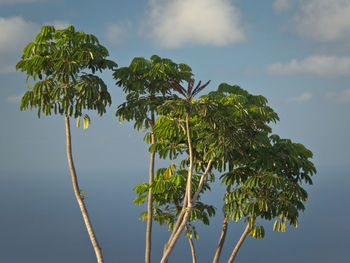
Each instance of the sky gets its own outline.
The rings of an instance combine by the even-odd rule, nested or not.
[[[350,91],[350,0],[147,0],[141,1],[101,0],[97,1],[65,0],[0,0],[0,163],[1,183],[5,190],[15,186],[41,182],[40,175],[67,171],[65,144],[64,121],[61,116],[42,117],[38,119],[35,112],[19,112],[19,102],[26,89],[25,74],[15,70],[15,64],[19,61],[25,45],[32,41],[43,25],[51,24],[59,29],[72,25],[86,33],[94,34],[109,51],[111,59],[121,66],[127,66],[134,57],[150,58],[154,54],[171,59],[176,62],[190,65],[197,81],[211,80],[211,84],[199,95],[215,89],[223,82],[240,86],[253,94],[260,94],[267,98],[271,107],[279,114],[280,121],[273,126],[273,132],[303,144],[314,153],[314,162],[323,179],[314,179],[316,189],[323,189],[330,182],[334,182],[334,190],[350,182],[347,176],[340,177],[330,171],[340,170],[346,172],[349,167]],[[112,96],[113,105],[102,118],[91,112],[92,122],[88,130],[72,128],[73,152],[78,172],[115,173],[119,175],[118,179],[130,185],[137,182],[131,175],[146,181],[148,159],[147,146],[142,142],[143,134],[132,130],[132,124],[126,123],[119,124],[114,115],[117,107],[126,98],[120,88],[116,86],[110,70],[101,74]],[[20,179],[27,174],[34,175],[33,180],[17,181],[8,175],[18,175]],[[24,188],[30,198],[34,198],[30,189]],[[350,212],[348,208],[344,217],[349,218]],[[328,173],[334,180],[324,179]]]

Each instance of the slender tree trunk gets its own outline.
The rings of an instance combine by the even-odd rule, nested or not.
[[[167,248],[169,244],[172,239],[177,232],[181,224],[187,208],[191,201],[191,195],[188,194],[191,193],[191,188],[188,192],[188,188],[189,186],[188,181],[189,177],[192,178],[192,174],[190,177],[188,174],[185,193],[182,210],[177,220],[171,235],[168,241],[165,245]],[[193,153],[191,139],[189,133],[189,116],[187,113],[186,118],[186,128],[188,143],[190,150],[189,149],[190,159],[190,166],[188,172],[189,175],[191,170],[190,167],[194,166],[193,165],[193,159],[192,155]]]
[[[188,237],[189,242],[191,250],[192,258],[192,262],[194,263],[198,262],[196,260],[196,254],[194,245],[193,240],[193,239]],[[186,230],[188,233],[188,227],[186,224]]]
[[[186,207],[185,213],[182,220],[180,225],[177,230],[175,234],[174,232],[171,239],[170,237],[167,243],[166,243],[164,247],[163,256],[161,260],[161,263],[166,263],[168,258],[181,234],[189,219],[192,208],[196,202],[204,183],[204,179],[209,171],[210,170],[212,161],[210,160],[208,163],[207,167],[203,174],[201,176],[200,182],[197,191],[196,191],[192,200],[189,207]]]
[[[196,260],[196,255],[195,248],[193,242],[193,240],[189,238],[188,241],[189,239],[189,243],[191,248],[192,258],[192,262],[194,263],[198,262]]]
[[[218,263],[220,258],[222,249],[224,244],[227,232],[228,226],[228,217],[229,216],[225,215],[224,221],[223,223],[221,235],[219,240],[216,252],[214,258],[213,263]],[[230,191],[231,185],[229,185],[226,190],[226,194],[224,195],[228,195]]]
[[[189,113],[187,113],[186,116],[186,130],[188,143],[189,151],[189,155],[190,161],[188,171],[187,185],[186,187],[188,204],[187,207],[191,207],[192,205],[192,192],[191,194],[192,188],[192,183],[193,165],[193,151],[191,138],[190,134],[189,121]]]
[[[169,241],[172,240],[172,239],[174,235],[178,230],[181,223],[185,214],[187,205],[187,192],[185,195],[183,208],[182,209],[179,215],[173,230],[171,235],[169,239]]]
[[[222,228],[221,236],[220,237],[217,248],[214,258],[213,263],[218,263],[221,255],[221,253],[225,240],[228,227],[228,218],[229,217],[225,216]]]
[[[150,263],[151,261],[151,236],[152,228],[153,208],[153,195],[150,187],[148,195],[148,197],[147,212],[148,210],[147,218],[146,239],[145,259],[145,263]],[[150,157],[149,178],[149,184],[152,184],[154,180],[154,170],[155,152],[152,152]],[[154,113],[152,113],[151,135],[151,144],[153,145],[155,142],[155,137],[153,131],[152,133],[154,122]]]
[[[186,224],[188,220],[192,206],[191,193],[192,183],[193,161],[193,152],[189,126],[189,115],[187,112],[186,117],[186,129],[189,151],[190,165],[189,163],[187,182],[186,187],[186,191],[183,208],[184,206],[184,213],[181,213],[175,225],[175,228],[168,241],[165,245],[162,260],[161,258],[161,263],[166,263],[169,256],[174,246]],[[187,200],[187,206],[186,203],[186,198]]]
[[[82,214],[88,233],[93,247],[94,248],[97,260],[98,263],[102,263],[104,262],[101,250],[101,248],[100,248],[92,226],[90,220],[88,213],[83,200],[81,196],[75,169],[72,156],[71,143],[71,139],[70,126],[69,117],[65,116],[66,135],[67,143],[67,155],[69,167],[72,179],[72,181],[74,192],[76,198]]]
[[[234,260],[238,252],[246,237],[249,231],[249,223],[248,223],[240,239],[237,243],[235,248],[234,249],[227,263],[232,263]]]
[[[189,150],[189,156],[190,162],[188,170],[188,174],[183,209],[175,225],[175,229],[171,235],[168,241],[164,246],[163,255],[160,263],[166,263],[168,260],[168,258],[187,223],[189,219],[191,210],[193,206],[196,202],[204,183],[204,180],[211,167],[212,160],[209,161],[206,169],[201,176],[200,182],[196,192],[195,193],[192,199],[192,185],[193,163],[193,151],[191,138],[190,134],[189,119],[189,113],[186,113],[186,128],[187,138]],[[187,201],[187,207],[186,204],[186,199]]]
[[[164,247],[164,252],[168,246],[169,242],[173,239],[173,237],[178,230],[180,225],[181,225],[182,221],[186,211],[187,203],[187,191],[185,191],[185,195],[183,203],[183,206],[181,211],[179,215],[177,220],[170,237],[169,238],[168,242],[166,243]]]

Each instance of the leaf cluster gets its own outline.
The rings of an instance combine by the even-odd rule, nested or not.
[[[217,91],[211,92],[207,95],[202,96],[199,100],[192,99],[189,101],[179,98],[167,101],[162,105],[158,107],[158,114],[161,115],[156,122],[153,130],[159,141],[149,150],[158,152],[161,158],[177,158],[176,150],[182,153],[189,150],[186,147],[186,134],[185,123],[186,113],[190,111],[190,134],[193,144],[194,155],[195,163],[203,163],[213,159],[213,166],[220,171],[225,170],[227,165],[232,166],[240,162],[249,155],[250,150],[258,147],[266,143],[266,134],[272,130],[268,125],[269,122],[275,122],[279,119],[277,115],[267,104],[267,100],[262,96],[254,96],[237,86],[231,86],[227,84],[221,84]]]
[[[221,179],[223,183],[234,187],[231,193],[225,196],[224,213],[233,220],[237,221],[243,218],[250,223],[250,234],[258,239],[264,237],[265,232],[263,226],[257,223],[259,218],[267,220],[277,219],[274,230],[285,231],[287,221],[294,226],[298,225],[299,212],[305,209],[304,203],[307,199],[307,192],[301,187],[302,183],[312,184],[311,176],[317,172],[311,160],[312,152],[302,145],[287,139],[282,139],[276,135],[269,135],[271,131],[270,123],[279,121],[278,115],[267,104],[267,99],[262,96],[252,95],[238,86],[232,86],[224,83],[219,86],[217,90],[200,97],[199,101],[193,98],[189,100],[178,98],[166,102],[157,108],[160,116],[156,122],[153,130],[159,140],[149,149],[158,153],[161,158],[177,159],[183,153],[189,154],[185,125],[186,114],[190,111],[190,136],[193,144],[194,166],[197,172],[203,169],[205,163],[212,159],[214,168],[218,171],[224,173]],[[182,167],[187,167],[190,159],[186,158],[181,163]]]
[[[147,129],[154,124],[154,120],[152,120],[152,116],[156,111],[157,107],[161,105],[168,100],[172,100],[174,97],[167,82],[170,78],[180,82],[192,76],[191,68],[185,64],[177,64],[171,60],[154,55],[149,60],[141,57],[134,58],[128,67],[123,67],[116,69],[113,75],[116,81],[116,85],[122,87],[124,92],[127,94],[125,102],[119,105],[116,114],[120,121],[124,120],[128,121],[135,120],[135,128],[139,130],[143,128]]]
[[[26,92],[21,101],[20,110],[37,108],[39,118],[42,113],[46,115],[58,114],[77,117],[81,116],[83,110],[96,110],[99,116],[106,112],[106,106],[111,104],[111,98],[106,86],[102,79],[95,75],[95,71],[100,71],[117,67],[116,63],[105,58],[109,55],[107,49],[99,43],[98,39],[93,35],[85,33],[81,31],[76,31],[74,27],[70,26],[65,29],[57,30],[52,26],[43,26],[40,33],[35,37],[34,41],[28,44],[25,48],[21,60],[17,63],[16,68],[27,74],[27,82],[31,77],[35,84],[32,86],[28,85],[29,91]],[[91,73],[85,73],[86,69]]]
[[[187,170],[183,169],[177,169],[176,165],[172,164],[167,168],[161,168],[157,170],[154,181],[150,186],[148,183],[142,183],[135,187],[134,190],[138,196],[135,198],[134,203],[141,205],[146,201],[149,189],[152,189],[154,205],[153,216],[153,220],[157,221],[160,225],[168,225],[168,230],[172,230],[174,226],[178,216],[181,212],[182,206],[184,200],[187,175]],[[190,215],[189,224],[191,231],[187,234],[191,233],[196,236],[198,236],[197,232],[194,232],[191,222],[201,221],[204,225],[209,225],[209,218],[215,215],[215,208],[199,201],[194,205]],[[192,187],[194,191],[198,188],[200,177],[197,173],[193,175]],[[210,187],[207,180],[206,180],[203,187],[202,192],[210,190]],[[143,220],[147,220],[147,210],[146,212],[141,213],[139,218]]]
[[[287,222],[297,227],[299,212],[305,209],[304,202],[306,202],[308,196],[306,191],[301,186],[302,183],[312,184],[311,176],[317,171],[312,162],[308,159],[312,157],[312,153],[301,144],[297,144],[285,139],[280,139],[276,134],[269,137],[271,143],[269,146],[265,145],[255,151],[251,152],[250,159],[221,176],[222,182],[228,185],[234,186],[234,190],[225,197],[224,213],[233,220],[237,221],[244,217],[249,220],[253,220],[251,225],[252,229],[255,227],[254,223],[257,218],[268,220],[277,219],[274,226],[274,230],[285,231]]]

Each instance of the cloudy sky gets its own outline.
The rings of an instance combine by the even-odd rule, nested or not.
[[[282,137],[290,138],[305,145],[314,152],[314,161],[319,170],[323,167],[349,167],[350,91],[350,0],[137,0],[101,0],[97,1],[65,0],[0,0],[0,172],[28,172],[66,170],[64,122],[62,117],[43,117],[39,120],[34,112],[19,112],[19,101],[26,89],[25,74],[15,71],[15,65],[19,60],[25,45],[33,40],[42,25],[52,24],[57,28],[63,28],[71,24],[87,33],[92,33],[109,49],[111,59],[121,66],[127,66],[133,57],[149,57],[156,54],[191,66],[197,80],[212,81],[207,91],[214,90],[222,82],[239,85],[253,94],[260,94],[266,97],[281,119],[272,129]],[[73,148],[78,170],[101,169],[128,172],[141,172],[147,163],[146,147],[142,142],[142,134],[137,134],[129,124],[119,124],[114,116],[116,106],[124,100],[123,93],[115,86],[110,71],[102,74],[112,95],[113,104],[104,117],[99,118],[92,113],[92,123],[88,130],[73,128]]]
[[[104,0],[91,2],[55,0],[0,0],[0,43],[1,115],[3,124],[1,128],[1,168],[9,169],[30,163],[33,155],[28,155],[29,147],[37,141],[34,151],[42,150],[49,141],[53,145],[59,142],[50,140],[58,131],[49,129],[59,121],[36,120],[33,113],[18,113],[18,101],[26,89],[24,74],[15,71],[15,66],[25,45],[32,40],[43,24],[53,24],[59,29],[71,24],[85,32],[95,34],[110,51],[111,58],[121,66],[127,65],[133,57],[140,56],[148,58],[153,54],[168,57],[177,62],[187,63],[192,67],[197,79],[212,80],[209,90],[214,89],[222,82],[237,84],[255,94],[263,94],[281,117],[281,121],[275,128],[275,132],[303,143],[314,151],[316,164],[325,165],[347,165],[349,142],[346,132],[349,128],[350,88],[350,0],[267,0],[261,1],[243,0],[186,0],[110,1]],[[123,95],[114,85],[110,71],[102,74],[113,96],[113,105],[108,114],[97,126],[103,127],[106,134],[129,134],[127,126],[111,126],[110,122],[114,122],[113,114],[117,105],[123,100]],[[106,157],[106,167],[113,168],[119,164]],[[95,137],[88,132],[83,135],[95,142]],[[49,134],[38,135],[43,128]],[[98,145],[99,149],[112,147],[107,145]]]

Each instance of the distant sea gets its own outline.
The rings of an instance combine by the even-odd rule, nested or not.
[[[68,171],[24,172],[0,171],[0,263],[62,263],[77,262],[92,263],[96,261],[78,206],[75,200]],[[310,192],[305,212],[301,214],[298,228],[288,227],[285,233],[272,232],[272,222],[265,223],[266,238],[259,240],[248,237],[235,260],[239,263],[263,262],[276,263],[315,262],[320,263],[341,262],[349,262],[350,208],[350,174],[348,168],[318,167],[318,173],[314,178],[314,185],[305,187]],[[144,261],[145,223],[138,221],[138,214],[146,208],[133,205],[135,194],[131,191],[138,182],[147,181],[147,173],[138,171],[77,171],[81,190],[87,192],[86,204],[106,262],[136,263]],[[221,211],[221,203],[225,188],[216,182],[211,192],[203,196],[203,200],[217,207],[217,216],[211,220],[210,226],[202,226],[198,223],[199,240],[195,242],[199,263],[211,262],[215,251],[221,228],[223,217]],[[242,222],[230,222],[227,237],[220,262],[226,262],[244,227]],[[165,227],[160,227],[154,222],[152,250],[152,262],[159,262],[163,245],[169,235]],[[168,262],[191,262],[191,255],[187,240],[181,238]]]

